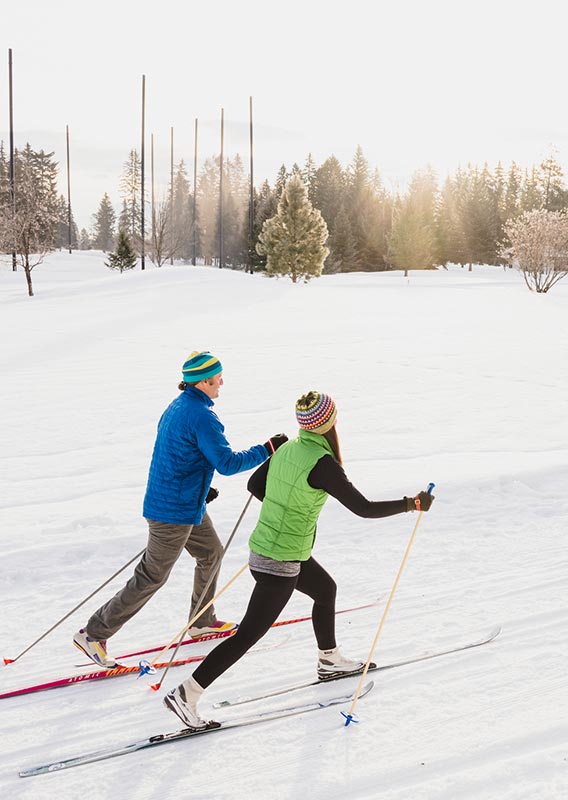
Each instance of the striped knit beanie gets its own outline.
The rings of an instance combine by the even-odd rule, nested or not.
[[[327,394],[311,391],[299,398],[296,404],[296,417],[300,427],[311,432],[319,434],[323,434],[327,432],[334,426],[337,415],[337,409],[335,403],[331,397]]]
[[[182,368],[183,378],[184,383],[197,383],[202,380],[207,379],[221,372],[223,368],[219,360],[208,351],[201,352],[195,351],[189,355]]]

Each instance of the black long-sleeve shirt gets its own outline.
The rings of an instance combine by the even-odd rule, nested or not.
[[[366,518],[381,518],[405,512],[407,508],[405,499],[389,501],[368,501],[353,485],[348,479],[341,465],[330,455],[326,454],[317,462],[308,475],[308,484],[315,489],[322,489],[335,498],[343,505],[358,516]],[[264,499],[266,488],[266,481],[270,464],[270,459],[262,464],[250,477],[247,486],[248,490],[260,501]]]

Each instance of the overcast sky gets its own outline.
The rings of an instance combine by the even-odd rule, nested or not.
[[[65,126],[70,125],[72,202],[78,227],[88,226],[105,190],[119,208],[118,178],[131,147],[140,148],[142,74],[147,78],[146,142],[154,133],[161,192],[168,176],[170,127],[174,127],[175,161],[184,158],[192,179],[194,119],[199,118],[199,161],[220,152],[220,109],[225,111],[225,154],[231,157],[239,151],[248,166],[249,95],[254,98],[255,184],[266,178],[273,184],[279,165],[303,164],[310,151],[318,166],[332,153],[346,166],[360,144],[372,168],[378,168],[388,189],[403,186],[415,169],[431,164],[442,178],[467,162],[529,166],[540,161],[554,146],[563,168],[568,168],[568,103],[566,99],[566,17],[564,0],[478,0],[474,3],[457,0],[292,0],[208,0],[148,2],[144,0],[100,0],[89,7],[69,0],[27,0],[4,11],[0,42],[0,138],[8,139],[8,47],[13,49],[15,145],[55,150],[61,165],[61,191],[66,193]]]

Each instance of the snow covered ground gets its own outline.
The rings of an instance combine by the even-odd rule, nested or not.
[[[177,391],[181,363],[192,349],[210,349],[223,361],[225,384],[216,406],[235,450],[260,442],[281,429],[293,436],[295,397],[312,387],[333,394],[339,408],[339,429],[348,476],[371,499],[394,499],[436,483],[436,502],[421,524],[374,657],[381,662],[417,653],[502,625],[500,637],[479,649],[375,675],[375,689],[356,706],[361,723],[344,728],[338,707],[154,749],[50,775],[20,779],[18,769],[177,728],[147,679],[123,678],[1,700],[0,784],[3,798],[191,798],[445,800],[559,800],[568,796],[567,588],[568,460],[568,280],[545,296],[529,293],[517,272],[487,267],[431,272],[327,276],[303,286],[214,268],[178,266],[115,275],[104,267],[102,253],[58,253],[33,272],[36,297],[27,298],[23,273],[0,267],[0,502],[1,584],[0,656],[12,658],[145,546],[146,529],[141,506],[157,420]],[[315,554],[337,579],[339,609],[380,599],[380,605],[337,617],[338,640],[346,654],[366,658],[415,521],[415,514],[374,521],[359,519],[331,499],[322,514]],[[281,646],[249,655],[210,688],[203,710],[216,700],[313,677],[316,653],[309,622],[272,630],[262,643]],[[70,639],[97,606],[119,588],[130,569],[16,663],[0,669],[0,691],[73,671],[80,658]],[[165,588],[110,642],[115,653],[170,640],[184,624],[194,565],[182,557]],[[247,474],[214,480],[221,494],[210,510],[222,538],[226,541],[247,498]],[[247,559],[247,539],[259,510],[255,500],[225,558],[220,581],[229,580]],[[253,584],[246,572],[217,604],[222,618],[239,620]],[[294,699],[309,701],[356,685],[356,679],[300,691]],[[285,618],[309,613],[309,601],[298,595],[284,612]],[[167,689],[191,672],[182,666],[167,675]],[[291,701],[287,699],[257,705],[269,709]]]

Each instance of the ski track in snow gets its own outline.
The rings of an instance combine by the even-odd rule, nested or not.
[[[376,687],[356,708],[361,723],[344,728],[339,707],[153,749],[50,775],[19,779],[18,769],[175,729],[177,723],[146,684],[157,679],[129,676],[0,701],[2,794],[19,800],[187,798],[305,800],[564,800],[568,795],[568,658],[565,533],[568,521],[568,281],[560,282],[547,297],[530,294],[518,274],[487,266],[436,272],[335,275],[302,286],[224,270],[176,266],[116,276],[103,267],[104,255],[93,253],[55,254],[33,273],[36,298],[26,298],[23,275],[0,268],[1,397],[0,538],[2,553],[0,657],[13,657],[144,547],[146,534],[141,505],[157,420],[176,392],[180,364],[191,349],[212,349],[223,361],[226,382],[216,407],[236,450],[264,440],[279,429],[294,434],[293,401],[309,387],[327,391],[336,398],[346,472],[370,499],[398,497],[435,482],[436,503],[423,519],[373,659],[383,663],[464,640],[498,623],[503,628],[495,642],[469,651],[372,675]],[[314,555],[338,580],[338,609],[382,598],[380,605],[337,617],[338,642],[347,654],[366,657],[415,521],[414,514],[374,521],[357,519],[331,499],[322,513]],[[213,702],[312,678],[316,654],[310,622],[269,631],[264,644],[292,637],[279,648],[248,655],[206,692],[203,712],[213,718],[245,715],[245,708],[212,710]],[[0,690],[71,673],[81,658],[70,642],[73,633],[130,575],[130,568],[15,664],[0,669]],[[185,622],[194,564],[182,556],[161,592],[111,641],[116,653],[170,640]],[[222,539],[227,538],[245,502],[248,474],[214,478],[221,495],[210,510]],[[246,542],[259,511],[254,501],[226,558],[220,580],[226,583],[247,560]],[[249,705],[246,713],[332,695],[352,684],[346,680]],[[224,619],[238,619],[248,600],[253,580],[245,573],[217,605]],[[286,618],[309,613],[308,602],[298,594],[283,613]],[[192,672],[190,665],[169,672],[164,691]],[[213,643],[185,647],[188,656],[212,649]],[[195,297],[214,297],[214,305],[194,303]]]

